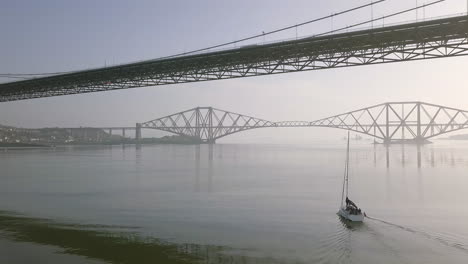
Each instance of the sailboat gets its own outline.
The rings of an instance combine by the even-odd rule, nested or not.
[[[338,214],[345,219],[354,222],[363,222],[365,215],[357,205],[348,198],[348,194],[349,172],[349,144],[350,136],[348,130],[347,147],[347,153],[346,158],[344,178],[343,185],[341,200],[341,205]]]

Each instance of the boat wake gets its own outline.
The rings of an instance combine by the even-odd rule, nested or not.
[[[393,223],[380,219],[369,216],[366,216],[366,218],[397,228],[414,234],[420,235],[427,238],[438,242],[446,246],[457,249],[463,251],[468,254],[468,248],[464,244],[459,242],[452,238],[444,237],[440,234],[432,234],[428,232],[420,230]]]
[[[333,233],[328,236],[321,239],[317,245],[321,245],[317,248],[313,263],[349,263],[351,256],[351,231],[347,228],[342,228],[341,224],[345,225],[344,220],[340,220],[342,221],[337,228],[337,232]]]

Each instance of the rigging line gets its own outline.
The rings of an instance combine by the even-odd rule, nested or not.
[[[163,59],[176,57],[195,53],[208,50],[225,46],[257,38],[287,30],[292,29],[296,27],[303,26],[312,23],[324,20],[329,18],[333,18],[335,16],[341,15],[361,9],[370,6],[386,1],[387,0],[378,0],[380,1],[370,3],[356,7],[343,11],[319,18],[308,21],[290,26],[271,31],[237,40],[204,48],[187,52],[177,54],[158,58],[154,60],[159,60]]]
[[[350,132],[348,129],[347,149],[347,164],[346,169],[347,167],[346,174],[346,197],[348,197],[349,180],[349,158],[350,136]]]
[[[439,1],[430,2],[430,3],[419,6],[405,10],[394,13],[389,15],[383,16],[379,18],[373,19],[358,23],[348,26],[322,33],[321,33],[317,35],[313,35],[311,38],[322,36],[341,31],[358,26],[371,23],[372,22],[380,20],[384,20],[386,18],[392,17],[406,13],[422,8],[436,4],[446,1],[447,0],[437,0]]]

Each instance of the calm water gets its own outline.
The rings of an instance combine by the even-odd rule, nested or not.
[[[352,143],[350,197],[374,219],[366,219],[364,224],[351,226],[340,221],[336,214],[339,204],[345,156],[345,141],[329,144],[291,145],[241,145],[187,146],[179,145],[91,147],[59,148],[52,150],[11,150],[0,153],[0,262],[11,263],[33,259],[38,263],[63,263],[65,258],[72,263],[219,263],[468,263],[468,144],[460,141],[441,141],[423,147],[411,146],[375,146],[366,141]]]

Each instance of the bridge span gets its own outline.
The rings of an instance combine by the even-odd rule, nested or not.
[[[198,139],[204,143],[215,143],[216,140],[226,136],[248,130],[263,128],[298,127],[316,127],[333,128],[353,131],[372,137],[377,141],[387,144],[396,143],[427,143],[430,138],[463,129],[468,128],[468,111],[422,102],[388,102],[313,121],[289,121],[275,122],[209,107],[198,107],[146,122],[136,124],[136,136],[137,140],[141,138],[141,129],[155,129]]]
[[[334,68],[397,62],[401,62],[468,55],[468,15],[459,16],[350,32],[315,36],[261,45],[252,45],[226,50],[158,59],[110,67],[79,71],[58,75],[0,84],[0,102],[46,97],[161,85],[227,79]]]

